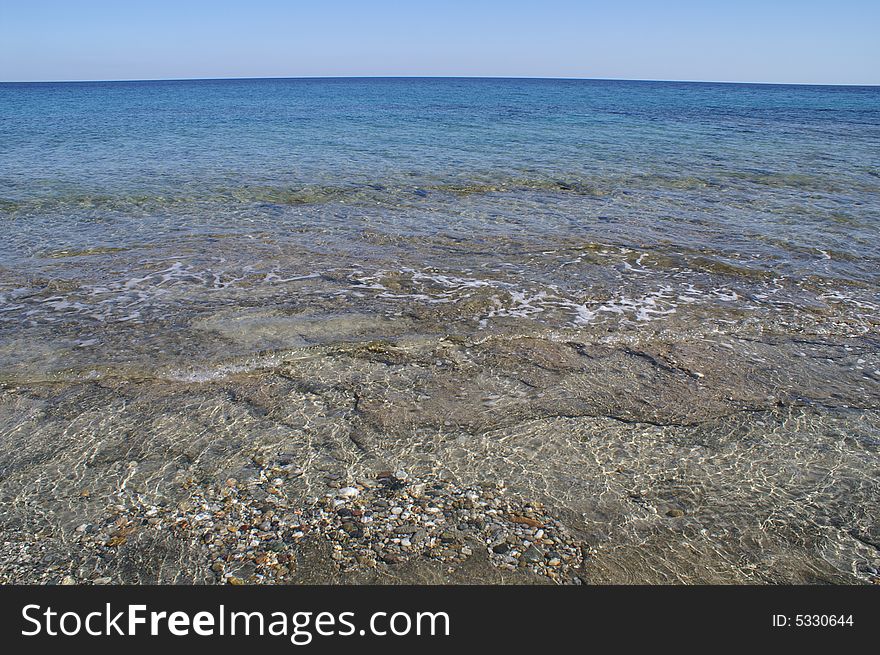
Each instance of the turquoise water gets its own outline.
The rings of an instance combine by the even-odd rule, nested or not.
[[[791,194],[808,191],[819,212],[849,214],[859,229],[876,218],[872,201],[880,185],[880,91],[873,87],[822,87],[599,81],[427,79],[248,80],[0,85],[0,196],[6,216],[52,206],[55,213],[86,207],[123,210],[133,205],[163,208],[219,198],[259,211],[257,202],[284,203],[322,199],[397,203],[452,188],[573,186],[598,193],[654,191],[698,191],[703,202],[736,203],[738,194],[754,193],[754,220],[772,231],[786,219],[767,214],[770,203],[792,203]],[[680,209],[701,217],[710,212],[695,200]],[[736,227],[729,215],[715,218],[721,227]]]
[[[584,580],[622,582],[865,582],[880,577],[877,468],[880,422],[880,88],[567,80],[439,79],[283,79],[0,85],[0,530],[0,580],[49,581],[57,574],[27,567],[23,552],[54,558],[77,580],[108,576],[118,581],[213,580],[200,537],[168,542],[166,509],[228,495],[222,481],[299,466],[302,473],[284,492],[291,512],[338,485],[404,467],[416,481],[452,480],[460,496],[469,485],[498,484],[516,505],[538,498],[593,557]],[[88,521],[111,530],[121,513],[164,544],[144,567],[107,556],[115,548],[72,529]],[[258,515],[266,500],[256,492],[240,500]],[[518,567],[490,552],[490,567]]]

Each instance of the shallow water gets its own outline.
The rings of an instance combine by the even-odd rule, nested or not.
[[[379,79],[375,80],[250,80],[140,83],[0,84],[0,494],[4,541],[0,577],[25,581],[110,577],[113,581],[210,580],[209,557],[186,530],[173,539],[147,522],[129,553],[81,542],[77,525],[146,520],[150,507],[171,507],[281,458],[303,468],[284,501],[305,506],[333,491],[328,481],[366,479],[385,469],[404,469],[416,480],[445,480],[464,489],[492,483],[515,502],[540,501],[590,552],[579,576],[587,582],[867,582],[878,579],[880,352],[880,90],[869,87],[807,87],[584,81]],[[320,557],[310,580],[458,580],[455,574],[412,552],[404,569],[380,563],[366,571],[339,571]],[[529,581],[486,562],[469,579]]]

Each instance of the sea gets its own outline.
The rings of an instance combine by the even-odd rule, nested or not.
[[[870,583],[880,575],[880,87],[776,85],[561,79],[407,78],[314,78],[0,84],[0,534],[0,581],[154,582],[454,581],[457,565],[486,582]],[[391,517],[381,530],[341,534],[326,500],[351,487],[367,505],[382,494],[426,487],[484,513],[461,531],[464,554],[434,549],[430,526],[423,545],[401,545]],[[539,506],[583,553],[579,561],[553,556],[523,563],[524,544],[498,554],[493,529],[538,544],[522,523],[489,527],[509,501],[522,511]],[[204,537],[222,523],[230,488],[252,522],[282,490],[285,514],[316,516],[312,531],[269,520],[233,544]],[[290,563],[309,548],[327,548],[316,577]],[[354,557],[378,544],[395,552],[389,560]],[[470,497],[492,487],[487,506]]]

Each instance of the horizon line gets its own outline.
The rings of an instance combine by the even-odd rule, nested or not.
[[[730,80],[714,80],[600,77],[505,75],[296,75],[292,76],[227,76],[193,77],[140,78],[92,79],[53,80],[49,79],[33,80],[0,80],[0,84],[72,84],[97,83],[166,82],[231,81],[266,80],[351,80],[360,79],[364,80],[375,79],[449,79],[524,80],[591,81],[675,83],[694,84],[718,84],[741,85],[839,87],[880,87],[880,83],[832,83],[810,82],[765,82]]]

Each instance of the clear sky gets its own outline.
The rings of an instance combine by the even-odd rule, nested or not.
[[[248,0],[0,0],[0,81],[305,76],[512,76],[880,84],[880,0],[543,0],[445,0]]]

